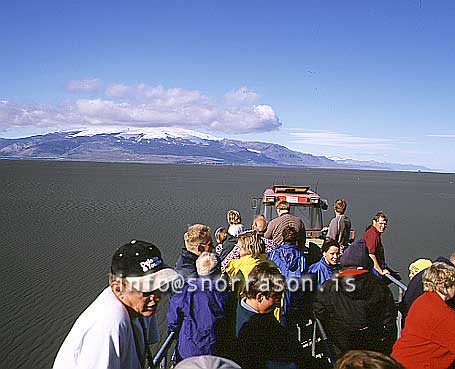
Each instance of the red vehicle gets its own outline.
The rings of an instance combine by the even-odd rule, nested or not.
[[[328,209],[328,205],[327,200],[321,198],[319,194],[311,190],[309,186],[275,185],[271,188],[265,189],[262,198],[253,199],[253,206],[256,214],[263,214],[268,222],[277,216],[275,205],[276,201],[285,200],[290,204],[290,213],[295,215],[302,219],[305,225],[307,233],[307,242],[311,241],[318,244],[322,243],[323,237],[322,230],[324,226],[323,219],[323,211]]]

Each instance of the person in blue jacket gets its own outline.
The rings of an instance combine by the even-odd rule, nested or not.
[[[204,252],[196,259],[196,266],[199,277],[187,279],[182,291],[172,294],[167,315],[169,331],[178,332],[178,340],[176,353],[177,361],[193,356],[208,355],[224,356],[229,350],[226,343],[229,336],[228,323],[226,317],[230,296],[228,289],[223,287],[223,280],[218,278],[218,258],[214,253]]]
[[[276,264],[280,270],[282,274],[286,279],[288,289],[284,292],[283,301],[283,310],[281,322],[283,326],[287,328],[291,334],[298,334],[297,324],[301,323],[303,315],[306,309],[305,290],[302,279],[307,271],[307,262],[304,249],[298,245],[299,233],[297,229],[290,225],[283,228],[282,235],[284,244],[268,253],[268,258]]]
[[[189,278],[196,278],[198,275],[195,264],[198,257],[203,252],[207,252],[212,250],[212,239],[210,227],[202,224],[194,224],[189,226],[184,235],[184,241],[185,245],[177,259],[174,269],[182,276],[183,280],[187,280]]]
[[[321,250],[323,255],[319,262],[312,264],[309,268],[308,272],[311,274],[316,274],[318,281],[318,288],[327,280],[331,278],[333,274],[338,268],[338,264],[340,251],[340,247],[337,241],[329,238],[324,241]]]

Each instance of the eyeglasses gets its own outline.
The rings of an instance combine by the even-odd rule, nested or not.
[[[146,292],[142,292],[143,297],[149,297],[153,295],[159,295],[159,291],[157,290],[153,290],[155,291]]]

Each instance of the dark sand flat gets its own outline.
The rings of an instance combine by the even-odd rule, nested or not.
[[[225,224],[225,212],[231,208],[239,209],[248,228],[252,222],[251,198],[260,194],[275,181],[279,183],[318,185],[318,192],[332,204],[337,197],[344,197],[348,202],[348,212],[359,237],[376,210],[384,210],[390,217],[389,227],[383,238],[388,262],[405,276],[410,262],[421,257],[433,258],[439,255],[449,255],[455,248],[453,211],[455,203],[455,174],[443,174],[267,168],[186,166],[137,164],[27,161],[12,161],[0,160],[0,244],[2,252],[0,263],[2,290],[0,327],[2,368],[50,368],[60,345],[75,319],[106,285],[111,256],[116,248],[134,238],[152,241],[161,248],[165,261],[173,265],[181,247],[183,234],[188,224],[205,223],[214,229]],[[164,302],[159,314],[162,332],[166,331]],[[327,225],[333,214],[329,209],[324,216]]]

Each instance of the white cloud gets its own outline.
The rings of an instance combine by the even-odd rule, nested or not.
[[[81,117],[71,106],[63,105],[58,107],[49,105],[31,104],[17,104],[10,102],[4,102],[0,104],[0,129],[5,130],[13,128],[27,128],[31,127],[44,128],[56,127],[60,128],[66,125],[71,126],[81,123]]]
[[[106,95],[112,97],[118,97],[127,96],[129,93],[131,89],[130,87],[122,84],[112,84],[107,87],[106,91]]]
[[[380,138],[375,138],[355,136],[346,134],[329,131],[304,131],[296,130],[289,133],[293,136],[297,138],[292,141],[295,143],[301,143],[325,146],[353,149],[382,150],[389,149],[393,146],[394,141],[390,139]]]
[[[0,103],[0,130],[7,130],[12,128],[47,127],[51,130],[63,130],[91,126],[168,127],[173,127],[238,134],[244,133],[265,132],[276,130],[282,125],[276,113],[270,105],[253,104],[260,98],[257,94],[243,87],[236,91],[231,91],[224,96],[223,101],[219,103],[197,91],[191,91],[180,88],[167,88],[159,86],[111,84],[105,91],[105,95],[92,99],[81,99],[70,101],[63,105],[48,106],[19,104],[6,101]],[[75,83],[80,81],[72,81],[73,90],[84,85]],[[229,104],[225,103],[228,95]]]
[[[260,96],[253,91],[249,90],[246,86],[243,86],[238,89],[230,91],[224,95],[224,100],[227,105],[252,105],[260,100]]]
[[[98,79],[87,79],[83,80],[71,80],[67,85],[67,90],[70,92],[94,92],[98,90],[100,86],[100,80]]]
[[[455,138],[455,134],[431,134],[427,135],[428,137],[441,138]]]

